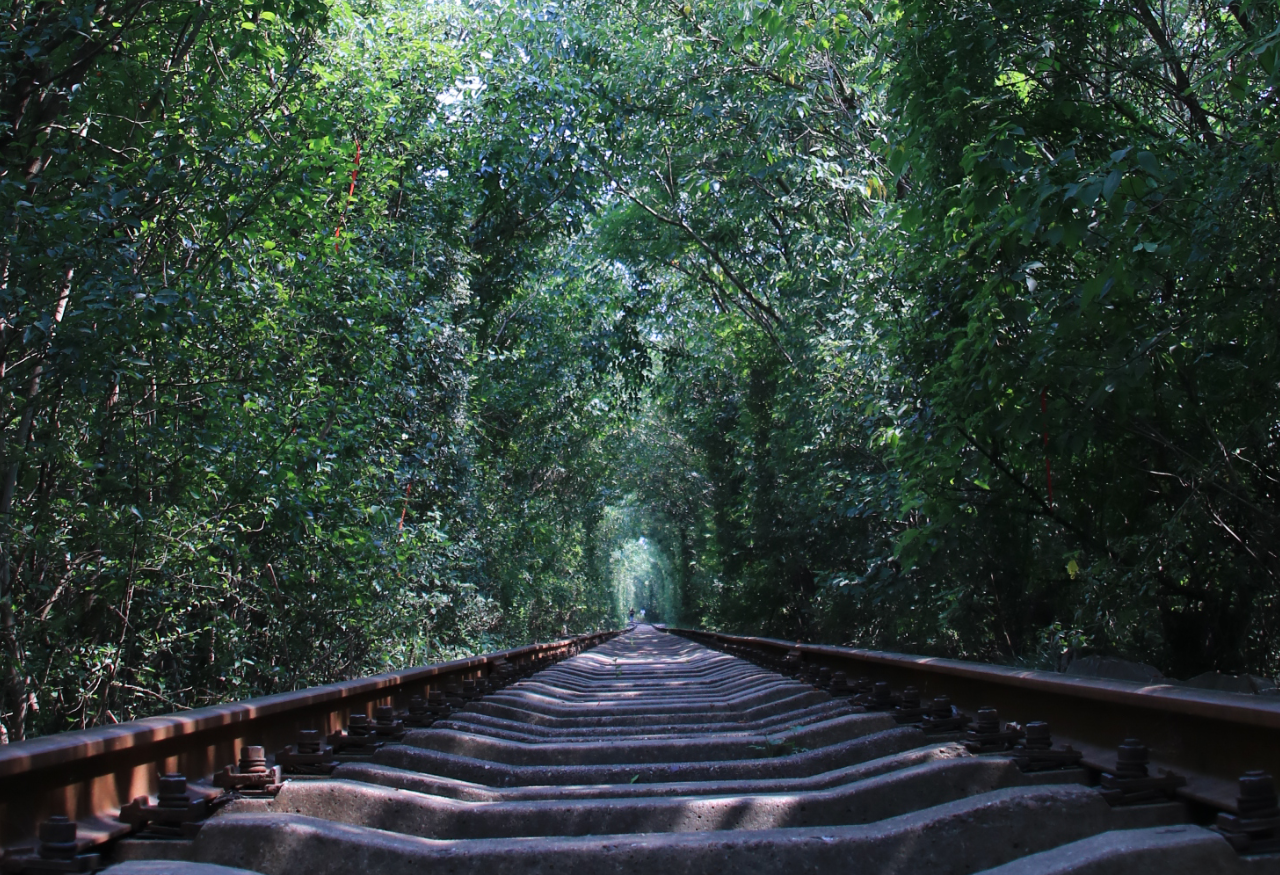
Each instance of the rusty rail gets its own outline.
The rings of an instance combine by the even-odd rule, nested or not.
[[[1118,743],[1133,736],[1147,743],[1153,766],[1173,770],[1187,778],[1187,785],[1178,792],[1185,799],[1219,810],[1236,812],[1237,778],[1248,770],[1263,770],[1280,775],[1280,697],[1275,699],[1174,686],[1077,677],[1054,673],[880,651],[812,644],[660,626],[666,631],[736,655],[778,664],[794,649],[808,662],[889,683],[897,689],[915,685],[924,696],[947,695],[960,708],[972,714],[980,707],[995,707],[1003,720],[1049,722],[1055,739],[1068,743],[1085,754],[1085,765],[1099,772],[1114,769]]]
[[[114,818],[122,805],[139,796],[156,794],[161,773],[180,772],[193,780],[209,776],[223,766],[235,762],[243,745],[263,745],[272,751],[294,741],[300,729],[338,729],[352,712],[366,713],[379,704],[403,705],[409,698],[456,680],[487,676],[494,665],[504,660],[513,666],[569,656],[612,638],[617,632],[607,631],[311,688],[129,722],[37,738],[0,747],[0,843],[10,845],[33,837],[40,822],[53,815],[65,815],[79,821],[82,835],[105,841],[129,830]]]

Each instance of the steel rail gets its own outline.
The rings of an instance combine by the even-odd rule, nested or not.
[[[10,845],[33,837],[41,820],[60,813],[80,822],[80,835],[100,841],[126,833],[129,828],[113,818],[122,805],[139,796],[155,794],[161,773],[179,772],[194,780],[206,778],[222,767],[236,762],[241,745],[264,745],[271,752],[293,742],[302,728],[329,731],[343,726],[351,712],[368,713],[375,705],[404,705],[410,697],[452,681],[487,676],[494,665],[502,661],[517,666],[532,660],[567,656],[596,645],[619,633],[606,631],[294,691],[90,729],[65,732],[0,746],[0,844]]]
[[[776,661],[795,648],[807,662],[889,683],[896,689],[915,685],[925,698],[947,694],[956,706],[972,715],[981,707],[996,707],[1002,720],[1049,722],[1055,741],[1068,743],[1085,754],[1085,765],[1098,772],[1114,770],[1118,743],[1127,738],[1140,738],[1150,749],[1153,769],[1170,769],[1187,778],[1187,785],[1178,792],[1184,799],[1218,810],[1236,812],[1237,778],[1249,770],[1261,770],[1280,775],[1280,699],[1170,685],[1089,678],[946,659],[668,627],[658,627],[702,644],[742,655],[754,652]]]

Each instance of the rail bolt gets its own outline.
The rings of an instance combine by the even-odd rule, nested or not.
[[[269,771],[267,765],[264,746],[247,746],[241,747],[238,766],[240,774],[265,774]]]
[[[447,714],[447,708],[440,709],[432,706],[426,697],[419,695],[410,697],[407,707],[407,714],[402,722],[406,725],[417,727],[429,727],[437,718]],[[442,696],[439,703],[443,705]]]
[[[264,747],[254,745],[246,745],[241,748],[238,763],[235,769],[229,766],[221,772],[214,775],[213,782],[216,786],[244,795],[257,796],[274,796],[279,790],[283,783],[282,766],[268,767]]]
[[[986,735],[992,735],[1000,732],[1000,722],[997,709],[989,707],[980,707],[977,713],[977,719],[974,731],[979,734]]]
[[[324,740],[324,735],[320,730],[310,729],[305,729],[298,732],[296,746],[298,754],[314,755],[319,753]]]
[[[904,709],[916,709],[920,707],[920,693],[917,687],[909,686],[902,691],[901,698],[901,707]]]
[[[970,716],[956,710],[948,696],[943,695],[935,698],[921,716],[922,728],[927,732],[951,732],[964,730],[970,722]]]
[[[161,777],[159,782],[158,805],[163,808],[186,809],[189,805],[189,800],[187,794],[187,779],[181,773],[170,773]]]
[[[56,815],[40,824],[38,834],[39,841],[38,852],[39,857],[49,860],[70,860],[75,858],[77,849],[76,845],[77,823],[64,816]]]
[[[376,706],[375,711],[374,731],[378,738],[385,740],[391,739],[398,740],[403,737],[405,732],[403,722],[395,717],[395,709],[391,706]]]
[[[1238,814],[1223,812],[1218,814],[1214,828],[1239,852],[1254,854],[1274,853],[1280,850],[1280,814],[1274,782],[1270,774],[1259,771],[1249,771],[1239,778],[1240,795],[1237,799]]]
[[[276,763],[282,770],[291,774],[330,774],[338,762],[333,759],[334,749],[326,744],[323,731],[312,729],[299,730],[294,745],[288,746],[276,754]]]
[[[139,828],[144,828],[152,834],[173,837],[192,837],[199,828],[199,823],[209,815],[209,803],[204,797],[192,799],[188,797],[186,777],[179,773],[169,773],[160,778],[159,785],[158,804],[152,807],[147,796],[138,797],[122,807],[117,819]]]
[[[1047,722],[1039,721],[1034,721],[1026,724],[1024,728],[1025,736],[1024,747],[1029,750],[1048,750],[1052,748],[1052,739],[1050,726]]]
[[[1148,771],[1149,751],[1139,739],[1130,738],[1124,740],[1118,749],[1115,773],[1103,773],[1099,778],[1101,794],[1111,805],[1142,804],[1172,799],[1178,788],[1186,785],[1185,777],[1164,769],[1159,777],[1150,776]]]
[[[976,725],[968,732],[964,745],[971,753],[979,754],[988,753],[998,753],[1008,751],[1024,738],[1022,730],[1014,724],[1002,725],[997,709],[989,706],[983,706],[978,709]]]
[[[1272,775],[1262,771],[1249,771],[1239,778],[1239,795],[1236,802],[1241,817],[1260,818],[1280,816],[1280,804]]]
[[[38,832],[38,843],[34,852],[9,850],[3,857],[3,871],[23,875],[39,875],[43,873],[87,873],[101,868],[100,856],[96,853],[78,854],[76,841],[77,823],[59,814],[41,823]]]
[[[365,713],[361,712],[349,713],[346,732],[339,730],[331,734],[326,741],[333,747],[334,753],[343,756],[367,756],[376,751],[385,740],[377,733],[375,725]]]
[[[1116,771],[1117,777],[1126,778],[1140,778],[1148,776],[1149,753],[1147,746],[1138,739],[1130,738],[1124,740],[1118,747]]]
[[[1060,750],[1054,749],[1049,723],[1041,721],[1029,722],[1019,730],[1014,724],[1010,724],[1010,728],[1022,735],[1022,740],[1014,749],[1014,761],[1023,772],[1035,772],[1078,767],[1082,758],[1081,752],[1074,750],[1069,744]]]

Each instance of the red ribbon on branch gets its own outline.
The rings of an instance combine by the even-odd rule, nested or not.
[[[406,487],[406,494],[399,523],[398,531],[403,531],[407,513],[407,509],[410,497],[413,480],[410,479]]]
[[[349,206],[354,194],[361,157],[361,143],[356,139],[356,149],[354,165],[351,174],[351,181],[339,224],[335,229],[335,253],[339,252],[341,231],[345,224]]]

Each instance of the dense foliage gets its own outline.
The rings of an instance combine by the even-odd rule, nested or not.
[[[620,622],[633,606],[662,621],[1051,666],[1084,649],[1142,658],[1171,673],[1280,670],[1280,300],[1277,296],[1280,22],[1274,3],[1191,0],[878,0],[846,5],[794,0],[489,0],[473,3],[331,0],[17,2],[0,11],[0,439],[1,722],[11,738],[235,698]]]

